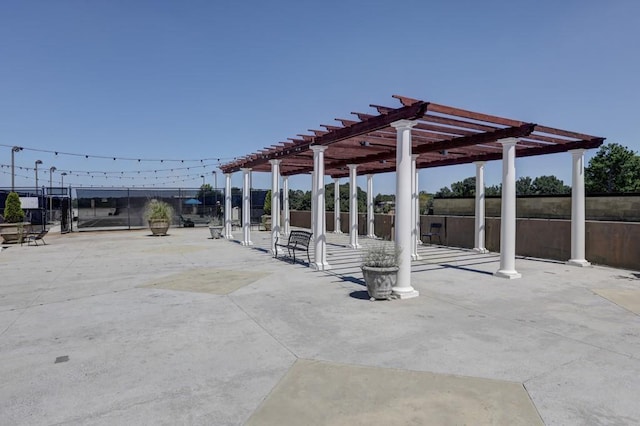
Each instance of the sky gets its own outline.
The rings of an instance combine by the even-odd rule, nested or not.
[[[587,0],[539,1],[488,0],[408,1],[349,0],[297,1],[99,1],[38,1],[0,0],[0,187],[11,187],[11,146],[25,148],[14,154],[16,187],[35,187],[35,161],[39,159],[39,184],[101,187],[199,187],[203,182],[223,187],[223,175],[216,166],[343,118],[352,118],[351,111],[375,113],[370,104],[400,107],[393,94],[594,135],[640,151],[640,139],[637,134],[640,93],[640,2],[634,0],[598,1]],[[566,153],[516,160],[517,176],[554,175],[571,184],[571,155]],[[431,192],[475,174],[473,164],[421,170],[419,188]],[[395,193],[395,175],[385,173],[374,178],[374,193]],[[502,162],[496,160],[486,165],[486,185],[500,183]],[[310,190],[310,176],[291,177],[290,188]],[[268,173],[253,173],[253,187],[266,188],[271,184]],[[241,173],[235,173],[231,184],[241,186]],[[593,149],[586,154],[587,161],[596,153]],[[366,188],[364,176],[357,183]]]

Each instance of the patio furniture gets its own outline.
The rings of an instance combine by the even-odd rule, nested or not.
[[[48,230],[43,230],[38,232],[37,233],[33,232],[26,233],[22,241],[23,243],[26,239],[28,245],[31,245],[32,241],[37,247],[38,245],[38,240],[42,241],[43,245],[47,245],[44,239],[44,236],[48,234]]]
[[[432,243],[432,239],[437,236],[439,241],[439,244],[442,244],[441,235],[442,227],[442,223],[436,222],[430,224],[429,232],[422,235],[423,238],[428,237],[429,239],[429,243]]]
[[[309,246],[312,233],[307,231],[294,230],[290,232],[289,237],[286,243],[282,244],[278,243],[279,237],[275,240],[275,252],[274,257],[277,258],[278,254],[278,247],[287,248],[288,256],[292,258],[295,264],[296,259],[295,255],[296,251],[305,251],[308,259],[308,263],[310,264]]]
[[[179,217],[180,223],[181,223],[183,227],[194,227],[195,225],[195,224],[192,219],[188,218],[184,218],[181,214]]]

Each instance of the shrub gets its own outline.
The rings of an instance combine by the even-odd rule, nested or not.
[[[383,268],[396,267],[399,265],[399,254],[394,248],[390,248],[386,245],[380,244],[367,249],[363,256],[363,266]]]
[[[165,220],[171,222],[173,215],[173,208],[166,202],[153,199],[148,202],[145,207],[145,218],[148,220]]]
[[[25,214],[21,207],[21,203],[18,194],[14,192],[10,192],[7,197],[5,204],[4,214],[4,218],[5,222],[10,223],[19,223],[24,221]]]

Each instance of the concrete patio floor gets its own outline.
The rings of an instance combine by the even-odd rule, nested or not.
[[[324,425],[420,425],[477,424],[618,425],[640,424],[640,273],[603,267],[578,268],[551,261],[518,259],[516,265],[523,278],[511,281],[493,277],[499,262],[498,255],[426,245],[420,247],[421,260],[413,262],[412,284],[421,294],[415,299],[369,302],[359,269],[360,252],[347,248],[348,236],[329,234],[329,272],[314,272],[305,265],[272,258],[268,253],[270,234],[252,231],[253,247],[245,247],[233,241],[209,239],[208,228],[172,228],[168,237],[150,237],[148,231],[86,232],[46,236],[47,246],[11,246],[0,254],[0,424],[21,425],[81,424]],[[363,238],[363,246],[377,243]]]

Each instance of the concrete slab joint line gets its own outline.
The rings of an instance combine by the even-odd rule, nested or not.
[[[523,386],[517,383],[486,379],[372,367],[299,359],[248,421],[247,425],[271,426],[289,424],[295,418],[296,424],[313,425],[364,425],[429,424],[438,425],[471,424],[524,425],[543,425],[542,420]]]

